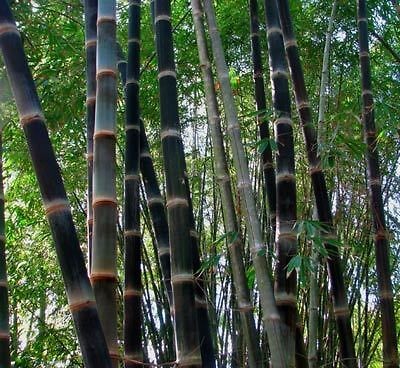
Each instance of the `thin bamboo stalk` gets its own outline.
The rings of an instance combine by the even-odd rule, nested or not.
[[[282,28],[285,47],[295,94],[296,104],[305,141],[311,177],[317,209],[319,221],[325,225],[328,233],[325,237],[328,238],[336,239],[332,218],[331,208],[326,185],[325,177],[321,165],[321,161],[318,151],[317,137],[316,132],[312,124],[311,111],[309,103],[300,59],[289,10],[289,4],[287,0],[278,0],[280,19]],[[346,367],[355,368],[356,362],[354,342],[346,293],[340,257],[337,247],[328,241],[323,244],[330,255],[327,260],[328,272],[330,280],[334,313],[337,325],[340,343],[340,348],[342,364]]]
[[[262,57],[261,52],[259,28],[258,7],[257,0],[249,0],[250,26],[251,48],[253,67],[253,74],[255,93],[255,97],[258,114],[257,117],[257,121],[259,129],[259,133],[261,140],[267,140],[268,143],[261,155],[262,164],[265,186],[265,191],[267,196],[270,220],[273,229],[272,238],[274,239],[275,235],[276,217],[276,183],[275,172],[272,153],[272,149],[270,143],[270,134],[268,126],[268,121],[266,111],[266,100],[263,73]]]
[[[87,274],[83,256],[80,247],[60,172],[46,128],[39,100],[23,49],[20,35],[17,29],[7,1],[0,0],[0,46],[10,83],[16,102],[21,124],[24,130],[40,189],[46,213],[51,229],[65,285],[71,312],[80,344],[84,362],[87,368],[104,367],[111,368],[111,363],[98,315],[94,298]]]
[[[271,355],[271,362],[274,367],[286,367],[286,359],[285,344],[283,338],[283,332],[284,326],[280,319],[276,306],[265,254],[266,248],[262,238],[260,221],[257,215],[255,202],[251,184],[248,166],[240,134],[240,130],[237,112],[230,83],[227,65],[225,59],[220,35],[217,26],[214,8],[211,0],[204,0],[204,7],[207,18],[208,26],[211,42],[218,78],[220,82],[223,100],[228,127],[228,131],[231,141],[234,164],[237,172],[238,190],[241,196],[241,203],[243,212],[245,215],[249,234],[250,248],[253,263],[255,270],[258,288],[260,293],[260,299],[262,308],[264,327],[267,332]]]
[[[92,197],[93,193],[93,138],[95,118],[96,88],[96,54],[97,32],[97,14],[98,0],[85,0],[84,4],[85,22],[85,37],[86,59],[86,80],[87,84],[86,101],[86,118],[87,140],[87,176],[88,180],[87,197],[87,234],[88,270],[90,275],[92,252],[92,241],[93,219]]]
[[[98,0],[97,34],[97,61],[96,76],[97,80],[95,118],[94,141],[93,186],[93,243],[91,279],[98,307],[100,318],[114,367],[118,367],[117,318],[116,293],[117,272],[116,267],[116,239],[117,209],[115,175],[116,167],[115,151],[116,89],[116,8],[115,0]]]
[[[3,183],[3,164],[2,155],[3,151],[2,140],[2,127],[0,127],[0,368],[11,368],[10,345],[9,309],[8,296],[7,270],[6,265],[5,240],[4,196]]]
[[[206,38],[203,21],[203,13],[200,0],[191,0],[192,12],[196,35],[200,63],[207,102],[207,111],[215,160],[215,175],[220,189],[221,201],[223,208],[224,221],[226,232],[231,235],[228,238],[228,249],[230,258],[237,301],[237,307],[239,312],[248,350],[249,367],[263,367],[260,347],[257,340],[254,318],[252,313],[253,307],[250,297],[250,293],[247,284],[242,252],[243,246],[243,242],[238,228],[231,185],[223,142],[218,105],[214,87],[214,82],[207,47]]]
[[[141,0],[129,0],[128,48],[128,55],[126,89],[126,120],[125,129],[126,133],[125,154],[125,191],[124,224],[125,255],[124,260],[125,283],[124,296],[124,349],[126,361],[125,368],[141,367],[143,359],[142,336],[142,311],[141,306],[142,292],[141,269],[141,244],[142,238],[140,230],[140,209],[139,200],[140,178],[139,174],[140,160],[140,127],[139,94],[140,52],[140,24]]]
[[[189,232],[190,225],[189,212],[189,203],[186,192],[185,177],[185,162],[179,121],[175,66],[174,65],[170,0],[155,0],[155,26],[160,96],[161,136],[164,159],[164,166],[166,177],[166,186],[169,235],[171,254],[171,276],[174,304],[174,317],[177,363],[183,367],[202,367],[201,354],[199,348],[199,336],[195,306],[195,289],[192,258],[192,247]]]
[[[394,312],[393,295],[389,258],[390,250],[388,239],[388,233],[386,228],[383,202],[382,198],[381,179],[374,112],[374,103],[372,89],[368,37],[367,5],[365,0],[358,0],[358,10],[359,54],[361,73],[362,99],[362,119],[364,131],[364,140],[366,144],[366,157],[368,177],[367,179],[374,230],[374,237],[377,277],[378,283],[379,299],[381,314],[383,349],[383,367],[399,367],[399,361],[396,332],[396,321]]]

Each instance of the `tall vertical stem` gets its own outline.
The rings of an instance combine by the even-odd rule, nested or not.
[[[389,258],[390,250],[388,239],[388,233],[386,228],[383,202],[382,198],[381,179],[374,112],[375,107],[372,92],[371,73],[369,53],[367,13],[367,6],[365,0],[358,0],[359,55],[361,71],[362,103],[362,120],[364,131],[364,140],[366,144],[366,157],[368,178],[367,178],[374,231],[375,254],[382,327],[383,353],[383,366],[389,368],[399,367],[399,361],[397,345],[398,341],[396,335],[396,323],[394,311],[393,296]]]

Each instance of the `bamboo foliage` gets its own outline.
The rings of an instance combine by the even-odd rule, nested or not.
[[[126,121],[125,128],[126,132],[125,165],[125,206],[124,217],[125,261],[124,320],[124,333],[125,367],[140,367],[143,360],[142,335],[142,323],[141,300],[142,293],[141,270],[141,242],[139,202],[139,189],[140,179],[139,175],[140,149],[139,89],[140,55],[140,13],[141,1],[131,0],[129,4],[128,47],[128,55],[126,89]]]
[[[276,0],[267,0],[265,3],[270,71],[274,112],[275,140],[277,144],[276,165],[277,214],[276,243],[277,260],[275,274],[275,299],[282,319],[288,327],[287,344],[288,366],[294,366],[295,360],[296,304],[296,274],[294,270],[288,274],[288,266],[291,259],[297,252],[297,238],[294,228],[296,220],[296,190],[293,133],[288,75],[285,53]]]
[[[367,5],[365,0],[358,0],[358,22],[359,44],[359,56],[361,71],[362,103],[362,119],[364,134],[364,140],[366,144],[367,181],[369,192],[370,205],[372,214],[373,222],[375,250],[376,265],[382,328],[383,352],[383,367],[389,367],[393,368],[399,366],[399,359],[398,355],[396,329],[396,323],[394,311],[393,292],[391,281],[391,275],[389,258],[390,250],[388,239],[388,233],[386,228],[381,185],[381,179],[379,163],[379,153],[377,143],[377,138],[374,113],[374,101],[372,92],[371,73],[369,53],[367,9]]]
[[[88,179],[87,198],[87,235],[88,257],[88,270],[90,275],[91,264],[92,248],[93,211],[92,204],[93,180],[93,138],[95,118],[96,88],[96,65],[97,21],[97,10],[98,4],[97,0],[85,0],[84,4],[85,18],[85,37],[86,59],[86,81],[87,85],[86,100],[86,118],[87,140],[87,175]]]
[[[317,134],[312,124],[311,109],[309,103],[299,54],[291,20],[289,8],[289,4],[287,0],[278,0],[280,20],[282,28],[285,47],[295,94],[296,104],[305,141],[310,172],[319,221],[327,228],[326,242],[324,244],[329,254],[327,264],[331,287],[333,307],[339,335],[342,364],[347,367],[356,367],[356,361],[353,336],[347,299],[340,257],[337,247],[333,242],[336,237],[333,226],[331,208],[324,173],[321,166],[321,160],[318,153]]]
[[[195,307],[194,293],[195,289],[193,272],[192,249],[189,231],[189,205],[186,193],[184,152],[180,132],[177,97],[176,76],[173,51],[170,1],[155,0],[155,26],[158,69],[158,76],[160,95],[161,137],[164,160],[164,168],[166,176],[166,188],[169,234],[171,253],[171,279],[173,294],[175,336],[177,360],[178,364],[183,367],[198,367],[203,366],[199,349],[199,337]]]
[[[4,207],[3,175],[3,164],[2,155],[3,151],[2,140],[2,127],[0,127],[0,368],[11,368],[10,347],[9,311],[8,294],[7,272],[6,263],[5,240],[5,230]]]
[[[93,243],[91,279],[99,311],[100,318],[114,367],[118,366],[117,321],[116,298],[116,225],[117,221],[115,175],[115,130],[116,108],[116,34],[115,1],[109,0],[98,0],[96,76],[97,80],[95,117],[94,142],[93,185]]]
[[[16,102],[21,124],[25,134],[36,175],[38,180],[46,215],[50,225],[67,293],[69,305],[73,318],[81,348],[84,362],[86,367],[111,367],[110,360],[96,308],[94,298],[85,267],[83,255],[80,248],[71,213],[60,172],[46,128],[39,100],[23,49],[20,35],[17,29],[7,1],[3,0],[0,3],[0,45],[10,83]]]
[[[252,312],[253,306],[250,299],[250,294],[248,289],[243,261],[243,243],[238,228],[231,185],[230,180],[223,142],[217,101],[214,88],[214,84],[208,52],[203,21],[203,11],[199,0],[192,0],[191,2],[193,19],[195,28],[199,56],[207,103],[207,109],[208,119],[215,158],[215,165],[216,177],[220,190],[221,200],[223,208],[224,220],[226,232],[231,235],[228,239],[228,249],[232,266],[233,279],[235,287],[238,307],[246,341],[248,351],[249,367],[262,367],[262,360],[260,348],[258,344],[254,319]]]
[[[282,335],[284,327],[280,319],[276,306],[265,255],[265,245],[262,238],[260,222],[256,212],[256,207],[253,193],[252,192],[248,166],[241,138],[237,112],[228,74],[228,70],[223,52],[222,42],[217,27],[215,13],[211,0],[205,0],[204,5],[215,63],[218,77],[220,82],[227,123],[227,127],[232,147],[233,159],[237,174],[238,187],[249,233],[250,246],[250,250],[255,271],[260,298],[264,327],[267,333],[271,356],[272,365],[276,367],[286,367],[286,354]]]

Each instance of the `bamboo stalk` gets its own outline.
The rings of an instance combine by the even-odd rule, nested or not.
[[[0,127],[0,368],[11,368],[10,345],[9,309],[8,296],[7,270],[6,265],[5,240],[4,196],[3,183],[3,164],[2,155],[3,151],[2,140],[2,127]]]
[[[20,35],[17,29],[7,1],[0,0],[0,45],[7,72],[16,103],[20,119],[27,141],[29,150],[38,181],[47,218],[50,225],[67,293],[69,305],[76,329],[85,365],[87,368],[104,367],[110,368],[111,364],[106,344],[100,323],[92,290],[89,281],[78,239],[72,219],[71,210],[66,195],[60,172],[46,128],[39,100],[23,49]]]
[[[278,0],[280,18],[287,57],[291,76],[294,88],[297,109],[299,114],[307,151],[307,155],[319,221],[325,225],[328,232],[326,237],[334,239],[336,238],[332,220],[331,208],[326,185],[325,177],[321,165],[321,161],[318,151],[317,137],[316,132],[312,124],[311,111],[309,103],[300,59],[289,10],[289,4],[287,0]],[[334,313],[339,335],[341,356],[342,364],[346,367],[356,368],[356,361],[353,334],[351,327],[350,314],[347,299],[340,257],[337,247],[328,241],[323,243],[329,254],[327,261],[328,273],[330,279],[333,307]]]
[[[141,306],[142,292],[141,269],[141,243],[139,193],[140,179],[139,175],[140,157],[139,81],[140,65],[140,34],[141,0],[129,0],[128,48],[128,55],[126,89],[126,121],[125,128],[126,132],[125,155],[125,191],[124,224],[125,255],[124,260],[125,283],[124,298],[124,348],[126,361],[125,368],[141,367],[143,359],[142,336],[142,313]]]
[[[220,82],[228,129],[232,147],[233,159],[237,173],[238,189],[241,196],[241,202],[245,216],[249,233],[250,249],[255,270],[258,288],[260,293],[260,299],[262,308],[264,328],[267,332],[271,356],[271,362],[274,367],[286,367],[286,359],[285,344],[283,340],[283,329],[285,328],[280,319],[276,306],[265,255],[265,245],[262,238],[260,222],[257,215],[254,197],[251,187],[249,172],[243,145],[241,141],[239,124],[237,112],[229,79],[228,70],[225,59],[220,35],[218,31],[215,14],[212,1],[204,0],[204,7],[207,18],[208,26],[211,42],[218,78]]]
[[[173,49],[170,0],[155,0],[155,26],[158,68],[158,76],[160,95],[161,136],[164,159],[164,166],[166,177],[166,188],[170,246],[171,254],[171,276],[174,304],[174,320],[177,363],[183,367],[201,367],[202,363],[195,305],[195,289],[192,258],[192,247],[189,232],[190,225],[189,212],[189,202],[186,194],[184,154],[179,122],[177,96],[176,77]]]
[[[275,273],[275,295],[276,303],[282,319],[288,327],[288,333],[285,337],[286,341],[286,350],[288,357],[288,366],[295,366],[295,354],[297,303],[296,273],[294,269],[288,276],[287,268],[290,261],[297,253],[297,238],[294,228],[296,221],[296,189],[293,132],[291,114],[291,106],[286,58],[280,25],[276,0],[265,1],[265,13],[266,19],[271,83],[274,112],[275,140],[277,144],[276,165],[276,198],[277,202],[276,235],[276,245],[277,259]]]
[[[85,0],[84,4],[85,22],[85,37],[86,59],[86,80],[87,84],[86,101],[86,118],[87,140],[87,176],[88,180],[87,197],[87,234],[88,270],[90,275],[92,256],[92,241],[93,219],[92,197],[93,193],[93,138],[95,118],[96,88],[96,63],[97,23],[97,14],[98,0]]]
[[[383,202],[382,198],[381,177],[379,163],[379,153],[377,143],[377,138],[374,113],[375,109],[372,90],[368,37],[367,5],[365,0],[358,0],[358,10],[359,54],[361,73],[362,101],[362,120],[364,132],[364,140],[366,144],[367,179],[369,191],[370,204],[373,222],[376,265],[382,328],[383,352],[383,367],[393,368],[399,366],[399,362],[396,332],[396,321],[394,312],[393,293],[389,258],[390,250],[388,239],[388,233],[386,228]]]
[[[98,0],[97,34],[97,65],[96,76],[97,80],[95,118],[94,141],[93,186],[93,245],[91,279],[98,307],[100,318],[114,368],[118,366],[117,320],[116,291],[117,274],[116,265],[116,237],[117,209],[115,179],[115,146],[116,92],[116,35],[115,0]]]

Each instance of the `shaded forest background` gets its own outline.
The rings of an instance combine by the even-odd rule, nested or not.
[[[38,188],[3,66],[0,68],[0,118],[3,125],[6,214],[6,241],[8,276],[10,295],[10,318],[12,357],[16,367],[83,367],[47,222],[41,202]],[[367,190],[361,120],[361,96],[356,13],[356,1],[339,1],[331,47],[325,144],[320,148],[343,259],[357,353],[362,366],[381,367],[381,340],[371,219]],[[83,6],[79,0],[57,1],[12,1],[13,9],[42,104],[51,138],[62,173],[83,249],[86,254],[86,194],[85,59]],[[232,357],[243,349],[244,344],[231,291],[231,281],[220,199],[216,185],[193,22],[188,1],[174,0],[172,4],[180,116],[197,229],[200,235],[202,272],[209,300],[209,317],[213,327],[219,367],[232,366]],[[381,158],[382,186],[390,240],[396,315],[400,322],[400,169],[399,165],[400,139],[400,17],[391,1],[369,0],[370,50],[378,141]],[[256,121],[247,1],[217,0],[216,5],[218,21],[239,113],[241,127],[266,241],[272,250],[267,209],[259,158],[261,148]],[[337,364],[337,336],[324,273],[324,253],[320,265],[315,266],[311,260],[311,242],[315,228],[312,222],[313,200],[303,140],[299,127],[297,113],[293,110],[298,200],[297,207],[299,254],[294,265],[298,272],[298,293],[300,320],[307,325],[310,275],[318,269],[321,275],[321,325],[319,354],[328,367]],[[164,318],[167,301],[156,254],[156,244],[145,199],[142,195],[143,265],[143,307],[146,355],[151,359],[163,355],[172,357],[171,325]],[[331,10],[331,2],[324,0],[291,1],[291,9],[312,109],[316,122],[325,35]],[[159,179],[163,178],[159,124],[157,68],[149,4],[145,1],[142,8],[142,64],[140,98],[141,109]],[[123,191],[124,103],[122,84],[119,82],[117,155],[118,159],[117,184],[121,212]],[[126,55],[127,35],[127,1],[118,1],[118,41]],[[246,274],[254,302],[259,300],[249,253],[246,249]],[[265,80],[269,81],[264,17],[259,1]],[[272,116],[271,93],[268,82],[266,86],[268,104],[266,115]],[[119,227],[119,249],[123,248],[122,223]],[[122,252],[119,252],[120,274],[122,280]],[[245,234],[244,220],[239,210],[238,215]],[[232,180],[236,180],[231,164]],[[120,306],[123,297],[119,291]],[[257,317],[259,332],[261,323]]]

